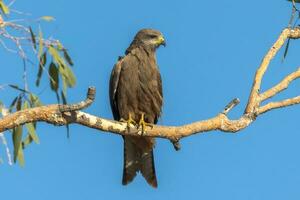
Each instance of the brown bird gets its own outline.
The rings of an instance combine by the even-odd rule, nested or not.
[[[161,76],[157,65],[155,51],[161,45],[165,45],[165,39],[159,31],[151,29],[142,29],[135,35],[134,39],[126,51],[124,57],[120,57],[117,63],[115,64],[110,77],[110,86],[109,90],[111,107],[113,114],[115,120],[126,121],[128,125],[133,124],[144,130],[148,124],[156,124],[161,114],[163,100]],[[137,172],[141,172],[143,176],[150,185],[156,188],[157,182],[154,163],[153,150],[155,143],[155,138],[139,136],[124,136],[124,163],[122,184],[126,185],[133,180]]]

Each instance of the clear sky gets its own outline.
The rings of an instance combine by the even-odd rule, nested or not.
[[[142,28],[155,28],[163,33],[167,42],[167,47],[158,49],[157,57],[163,81],[164,97],[163,115],[159,123],[165,125],[179,125],[215,116],[231,100],[236,97],[240,98],[241,104],[230,113],[230,117],[237,118],[241,115],[246,104],[255,71],[263,56],[287,24],[290,16],[291,5],[286,0],[255,0],[249,1],[231,0],[207,1],[191,0],[143,1],[139,0],[81,1],[53,1],[19,0],[15,3],[14,8],[32,13],[31,19],[44,15],[52,15],[57,19],[44,30],[48,34],[60,39],[69,49],[75,63],[74,70],[78,79],[77,86],[68,92],[70,102],[76,102],[84,98],[88,86],[93,85],[97,88],[96,102],[85,111],[106,118],[112,118],[108,97],[108,82],[111,70],[118,57],[123,54],[136,32]],[[300,106],[296,106],[265,113],[246,129],[236,134],[229,134],[216,131],[186,138],[181,141],[182,150],[176,153],[168,140],[158,139],[155,151],[155,160],[159,189],[150,188],[140,175],[128,186],[121,186],[123,159],[123,142],[120,136],[105,133],[76,125],[71,125],[71,138],[67,140],[65,128],[40,123],[37,130],[41,141],[40,145],[33,144],[25,150],[26,165],[23,169],[18,165],[10,166],[6,164],[0,165],[0,199],[26,199],[37,200],[70,199],[74,200],[89,199],[190,199],[225,200],[300,199],[300,133],[299,129],[300,117]],[[287,60],[281,63],[283,50],[273,62],[263,81],[263,90],[273,85],[300,65],[299,53],[300,42],[292,41]],[[0,48],[1,58],[1,74],[0,83],[8,83],[21,82],[22,70],[21,60]],[[45,104],[56,103],[55,96],[49,89],[43,90],[49,84],[44,76],[41,88],[30,88],[36,92],[42,92],[42,99]],[[295,82],[288,91],[275,99],[299,95],[299,82]],[[15,93],[7,89],[0,91],[0,99],[8,103],[14,97]],[[37,67],[31,67],[29,74],[36,76]],[[0,153],[3,158],[4,147],[0,145]],[[9,140],[11,135],[5,134]],[[29,83],[34,84],[33,78]]]

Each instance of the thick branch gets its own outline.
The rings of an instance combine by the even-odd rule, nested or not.
[[[95,94],[95,88],[91,86],[88,90],[86,100],[78,103],[77,104],[67,105],[63,105],[57,104],[38,107],[19,111],[12,114],[10,114],[1,119],[0,120],[0,132],[2,132],[16,127],[23,124],[33,122],[39,121],[43,121],[56,125],[62,125],[67,124],[66,121],[62,115],[67,111],[73,111],[80,110],[87,107],[93,102]]]
[[[94,88],[90,88],[88,93],[88,98],[84,101],[78,104],[70,105],[51,105],[38,107],[16,112],[7,116],[0,120],[0,132],[7,130],[26,123],[37,121],[42,121],[56,125],[63,125],[75,123],[107,132],[110,132],[122,135],[127,135],[138,136],[142,135],[141,131],[134,126],[128,127],[126,123],[100,118],[78,110],[79,107],[84,108],[92,102],[94,98]],[[223,113],[219,113],[216,117],[206,120],[192,123],[187,125],[179,126],[165,126],[153,125],[153,127],[148,127],[146,131],[143,135],[144,136],[167,138],[173,141],[177,141],[182,138],[193,134],[215,130],[219,130],[227,132],[236,132],[248,126],[253,120],[250,116],[244,115],[238,120],[231,120]],[[225,110],[232,108],[239,101],[234,100],[227,106]],[[64,109],[60,108],[64,107]]]
[[[300,28],[290,29],[288,28],[283,30],[278,39],[266,55],[256,73],[246,109],[243,115],[238,120],[232,120],[228,118],[227,114],[239,103],[239,99],[235,99],[228,104],[225,109],[214,117],[206,120],[200,121],[185,125],[179,126],[163,126],[155,125],[148,127],[144,133],[136,127],[132,125],[128,128],[126,123],[105,119],[80,111],[88,106],[94,101],[95,93],[95,88],[89,88],[87,99],[77,104],[67,105],[52,105],[44,106],[23,110],[6,116],[0,120],[0,132],[13,128],[26,123],[42,121],[55,125],[65,125],[75,123],[106,132],[110,132],[123,135],[157,137],[166,138],[171,140],[175,146],[175,148],[179,148],[178,143],[179,139],[195,134],[216,130],[235,133],[245,128],[254,121],[260,115],[273,109],[280,108],[300,103],[300,96],[277,102],[272,102],[260,107],[260,105],[263,101],[272,97],[287,88],[292,81],[300,77],[300,69],[284,78],[281,82],[270,89],[261,94],[259,92],[262,80],[271,60],[282,46],[287,38],[296,39],[300,38]]]

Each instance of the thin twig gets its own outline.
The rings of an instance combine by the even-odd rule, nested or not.
[[[228,112],[240,103],[240,100],[237,98],[236,98],[232,100],[225,108],[222,113],[226,115],[228,114]]]
[[[7,141],[3,133],[4,132],[0,132],[0,137],[3,145],[4,145],[8,161],[9,166],[10,165],[13,165],[12,157],[8,146]]]

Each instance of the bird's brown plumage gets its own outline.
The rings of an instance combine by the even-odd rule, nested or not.
[[[156,62],[155,51],[157,47],[165,43],[161,33],[158,31],[150,29],[141,29],[136,35],[133,41],[125,52],[125,56],[119,59],[113,68],[110,80],[110,98],[111,106],[115,121],[121,119],[128,120],[129,114],[135,122],[139,122],[143,113],[147,123],[156,123],[160,115],[163,101],[161,77]],[[136,173],[140,171],[149,184],[154,187],[157,187],[157,181],[155,171],[153,153],[153,149],[155,142],[154,138],[142,137],[124,136],[124,166],[122,183],[125,185],[132,181],[136,175]]]

